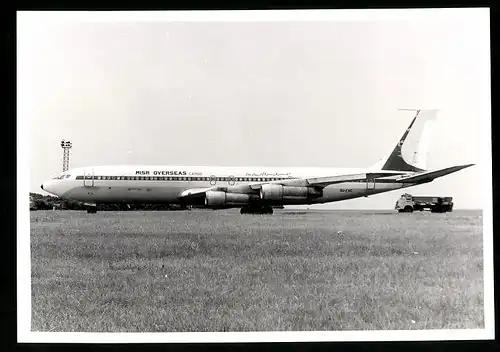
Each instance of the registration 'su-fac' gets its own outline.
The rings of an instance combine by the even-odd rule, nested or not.
[[[193,166],[148,166],[136,165],[114,166],[97,166],[72,169],[42,184],[42,189],[62,198],[81,201],[87,203],[89,212],[96,212],[96,205],[100,203],[158,203],[199,206],[214,209],[241,208],[241,213],[272,213],[272,206],[281,205],[319,204],[367,196],[430,182],[437,178],[474,165],[470,164],[454,166],[433,170],[426,170],[426,162],[429,143],[429,133],[437,114],[437,110],[417,110],[416,115],[391,153],[371,167],[362,169],[328,168],[221,167]],[[403,157],[409,152],[411,158]]]

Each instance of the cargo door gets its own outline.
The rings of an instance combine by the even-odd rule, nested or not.
[[[83,181],[84,187],[94,187],[94,170],[92,169],[85,169],[84,172],[84,177]]]
[[[210,185],[212,186],[216,185],[217,181],[217,177],[215,175],[211,175],[210,178]]]

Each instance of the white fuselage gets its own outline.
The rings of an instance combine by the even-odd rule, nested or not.
[[[198,189],[212,187],[221,187],[227,192],[238,192],[241,188],[253,183],[268,182],[283,179],[316,177],[342,175],[354,173],[367,172],[367,169],[311,168],[239,167],[177,166],[150,166],[136,165],[132,166],[101,166],[73,169],[64,173],[59,177],[43,183],[43,189],[62,198],[71,199],[89,203],[160,203],[181,204],[179,197],[183,191],[190,189]],[[293,204],[313,204],[331,202],[361,197],[403,188],[413,185],[412,184],[394,182],[390,176],[375,181],[367,180],[335,184],[324,187],[322,196],[305,201],[289,200],[280,203],[284,205]]]

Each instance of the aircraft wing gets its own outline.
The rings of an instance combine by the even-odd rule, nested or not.
[[[402,173],[380,173],[372,172],[370,173],[365,173],[346,175],[313,178],[307,179],[308,184],[314,186],[321,187],[325,187],[329,185],[340,183],[366,180],[379,178],[380,177],[384,177],[396,175],[400,175]]]
[[[311,178],[303,178],[289,179],[277,181],[266,182],[255,184],[251,184],[250,187],[255,190],[260,189],[263,184],[278,184],[286,186],[295,186],[302,187],[313,186],[322,188],[334,184],[348,182],[361,181],[369,179],[375,179],[380,177],[384,177],[398,175],[402,174],[398,172],[391,173],[385,172],[383,173],[371,172],[369,173],[350,174],[331,176]]]
[[[420,173],[410,176],[397,179],[395,182],[404,183],[421,183],[430,182],[436,178],[444,176],[453,173],[471,166],[476,164],[467,164],[463,165],[455,166],[437,170]]]
[[[368,173],[348,174],[323,177],[307,178],[293,178],[289,179],[254,183],[241,184],[233,186],[219,186],[221,185],[205,188],[196,188],[185,190],[178,197],[187,200],[200,198],[204,196],[207,191],[220,191],[236,193],[249,194],[255,193],[265,184],[277,184],[285,186],[308,187],[317,187],[322,188],[334,184],[347,182],[360,181],[382,177],[401,175],[401,172],[370,172]]]

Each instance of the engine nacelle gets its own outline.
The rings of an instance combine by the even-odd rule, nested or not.
[[[248,204],[252,196],[248,194],[230,193],[219,191],[207,191],[205,197],[205,205],[209,207],[220,207],[236,205],[244,205]]]
[[[274,184],[265,184],[261,186],[260,194],[260,198],[263,200],[277,201],[278,200],[297,200],[302,199],[304,200],[312,198],[321,197],[323,191],[315,189],[311,187],[305,187],[285,186]]]

